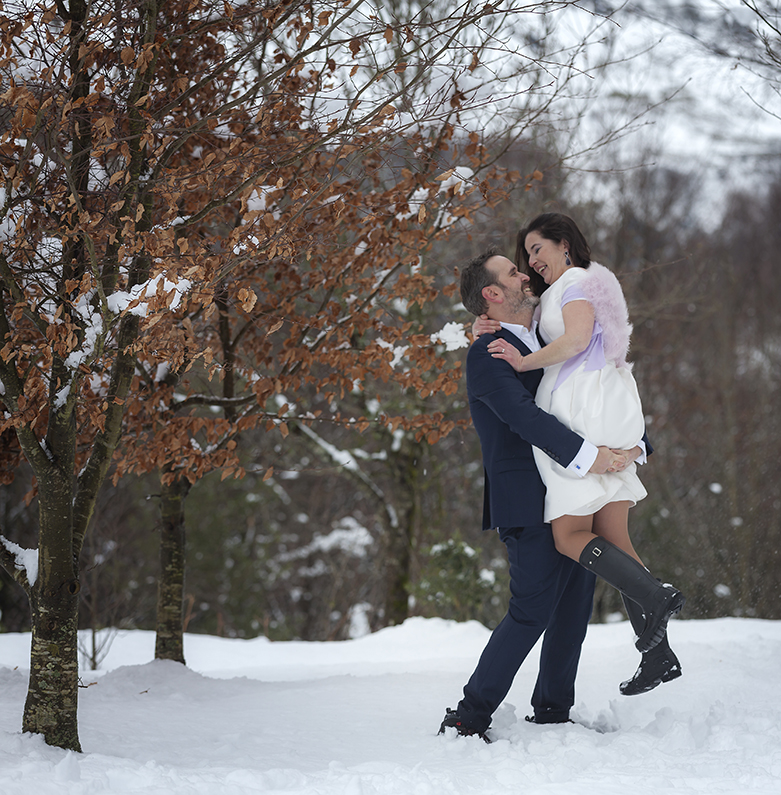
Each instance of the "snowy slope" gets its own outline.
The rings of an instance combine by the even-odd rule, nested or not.
[[[322,795],[460,795],[509,793],[658,795],[662,793],[778,793],[781,776],[781,622],[740,619],[674,622],[670,632],[685,676],[640,697],[619,696],[616,684],[634,671],[637,660],[628,623],[590,627],[579,675],[574,725],[539,727],[524,722],[536,670],[533,658],[524,665],[506,702],[496,715],[490,747],[478,739],[435,735],[446,706],[454,706],[489,633],[478,623],[459,624],[438,619],[411,619],[402,626],[342,643],[278,643],[186,636],[187,669],[175,663],[153,662],[154,636],[145,632],[122,633],[115,640],[101,672],[84,671],[80,710],[82,756],[47,747],[38,737],[19,734],[26,687],[29,635],[0,635],[0,792],[4,795],[73,795],[80,793],[183,793],[190,795],[243,795],[247,793],[302,793]]]

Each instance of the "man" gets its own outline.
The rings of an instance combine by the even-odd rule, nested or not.
[[[584,476],[589,470],[600,474],[622,468],[638,454],[639,448],[624,455],[592,445],[535,405],[534,398],[543,370],[518,373],[508,364],[492,357],[486,346],[496,338],[510,341],[526,355],[541,346],[533,330],[533,312],[540,299],[529,290],[529,279],[512,262],[492,249],[469,263],[461,274],[461,297],[466,308],[476,316],[484,314],[503,325],[497,333],[481,335],[470,348],[467,358],[467,388],[472,419],[480,439],[485,473],[483,529],[497,529],[508,550],[511,594],[508,612],[492,634],[455,710],[448,709],[439,733],[451,726],[462,735],[477,735],[490,742],[486,734],[493,713],[505,697],[523,660],[544,632],[538,677],[531,701],[535,714],[527,719],[537,723],[561,723],[569,721],[569,712],[574,703],[574,685],[581,648],[591,613],[595,579],[590,571],[556,551],[551,530],[543,521],[545,488],[534,463],[532,444],[562,465]]]

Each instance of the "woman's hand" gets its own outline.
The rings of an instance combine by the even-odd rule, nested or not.
[[[589,472],[600,475],[622,471],[627,465],[625,454],[626,451],[614,450],[603,446],[599,446],[597,456]]]
[[[616,457],[611,467],[608,468],[607,472],[622,472],[642,454],[642,447],[636,446],[630,450],[620,450],[612,449],[611,451]]]
[[[493,358],[497,358],[506,361],[518,372],[522,372],[524,358],[518,349],[510,343],[500,338],[489,343],[487,349]]]
[[[484,314],[477,317],[473,323],[472,327],[472,331],[475,338],[479,337],[480,335],[489,333],[492,334],[501,329],[501,325],[499,321],[489,319],[487,315]]]

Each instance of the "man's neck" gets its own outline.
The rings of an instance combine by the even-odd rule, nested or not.
[[[528,311],[526,310],[514,313],[508,313],[505,317],[504,313],[496,313],[501,316],[493,316],[492,319],[504,323],[519,325],[524,326],[527,330],[531,330],[534,312],[534,308],[530,308]]]

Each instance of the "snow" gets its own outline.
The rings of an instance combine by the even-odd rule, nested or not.
[[[448,322],[441,330],[432,334],[431,339],[432,343],[444,344],[447,351],[457,350],[461,348],[468,348],[470,343],[462,324],[455,322]]]
[[[85,363],[92,354],[103,331],[103,320],[100,314],[92,310],[90,303],[92,296],[91,292],[80,296],[75,306],[76,310],[83,320],[83,326],[84,338],[81,347],[71,352],[65,361],[65,366],[72,370],[77,369],[81,364]],[[70,389],[68,385],[57,393],[55,408],[62,408],[67,400]]]
[[[145,298],[151,298],[156,295],[162,281],[162,289],[164,296],[173,293],[173,297],[169,305],[170,310],[175,310],[179,305],[183,296],[192,288],[192,282],[187,279],[181,278],[174,282],[168,279],[161,273],[146,282],[132,287],[130,291],[118,291],[106,297],[109,310],[116,315],[126,310],[132,314],[141,317],[147,317],[149,310],[149,304],[140,299]]]
[[[67,383],[64,387],[56,392],[53,406],[54,410],[60,410],[67,402],[70,392],[71,384]],[[66,366],[72,366],[71,357],[72,359],[73,353],[66,362]],[[74,365],[78,367],[78,364]]]
[[[37,580],[39,564],[38,549],[26,549],[0,535],[0,544],[6,548],[14,557],[17,570],[24,571],[26,575],[29,585],[32,587]],[[44,450],[48,452],[48,448],[44,445]]]
[[[196,635],[184,638],[188,668],[172,662],[153,661],[154,637],[152,632],[119,631],[100,670],[81,674],[87,689],[80,690],[80,733],[83,755],[46,746],[40,737],[19,733],[29,662],[29,634],[0,634],[0,791],[3,795],[125,793],[208,795],[292,794],[299,795],[555,795],[697,793],[736,795],[778,793],[781,774],[781,684],[777,662],[781,653],[781,622],[731,618],[672,622],[670,634],[684,671],[683,677],[644,695],[628,698],[618,695],[617,683],[633,672],[638,658],[627,622],[590,626],[581,661],[573,725],[537,726],[524,722],[536,672],[535,651],[523,666],[506,701],[494,717],[493,744],[436,732],[447,706],[454,707],[490,632],[479,623],[417,618],[353,641],[316,643],[226,639]]]
[[[376,343],[379,347],[391,350],[393,354],[393,357],[390,363],[391,368],[395,369],[402,360],[409,346],[404,345],[400,346],[396,346],[382,339],[378,339]],[[432,337],[432,342],[433,341],[433,334]]]
[[[339,448],[325,440],[305,425],[301,425],[300,430],[322,448],[331,458],[336,463],[349,471],[356,472],[360,471],[360,467],[351,452]]]
[[[280,554],[278,559],[283,562],[295,560],[305,559],[312,555],[322,552],[328,553],[334,550],[339,550],[348,555],[356,557],[365,557],[368,549],[374,544],[374,540],[370,532],[351,517],[344,517],[341,521],[339,526],[326,535],[315,533],[312,542],[304,546],[297,548],[290,552]]]

